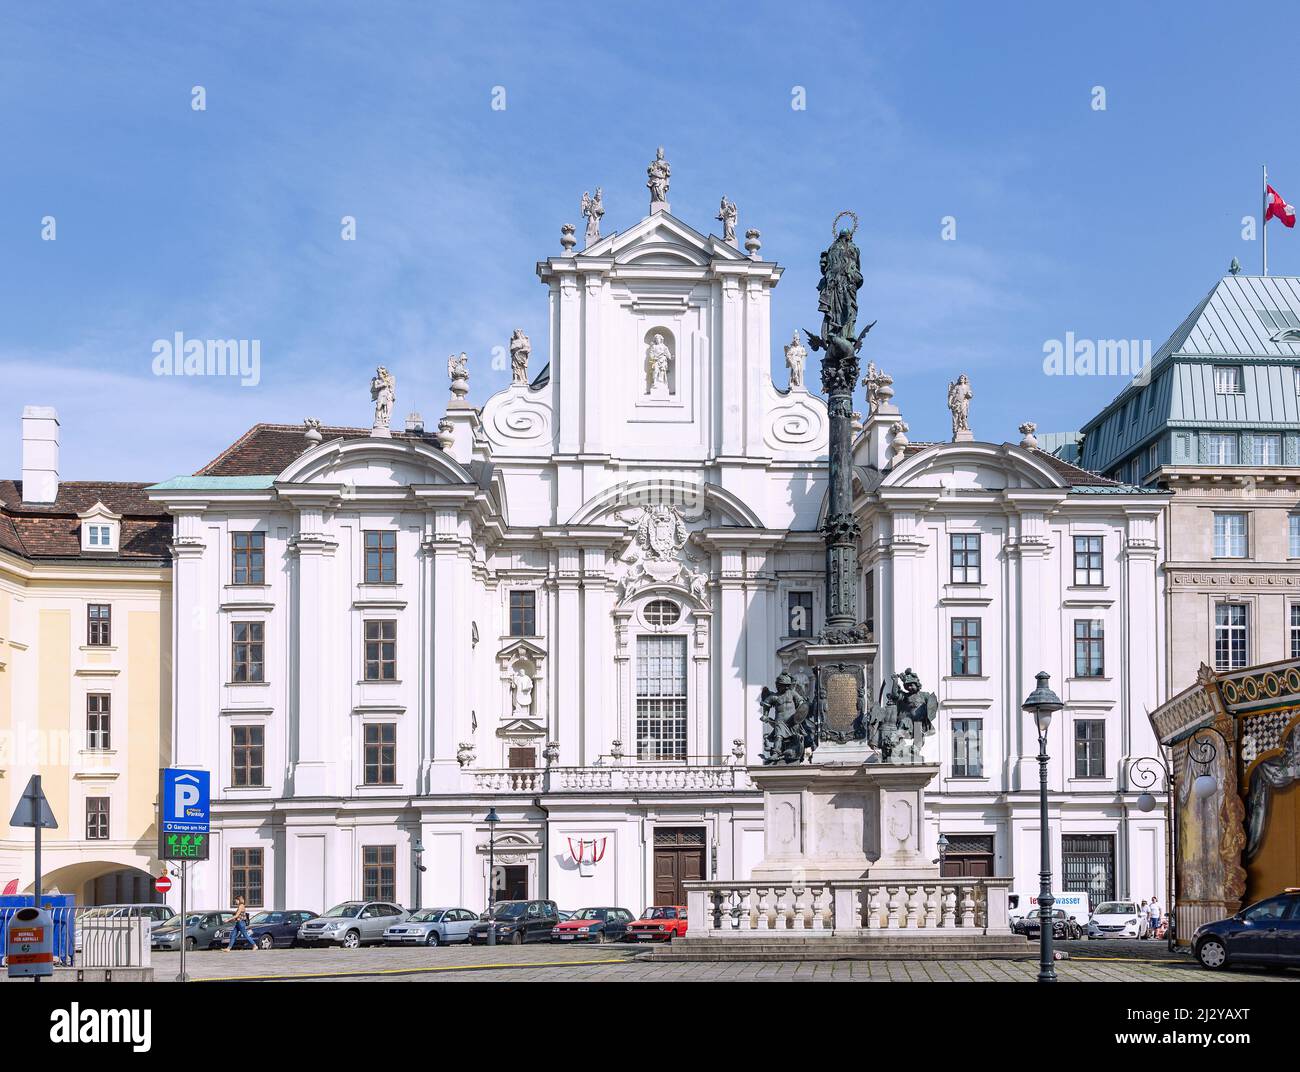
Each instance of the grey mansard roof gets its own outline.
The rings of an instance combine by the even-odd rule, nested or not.
[[[1157,445],[1160,464],[1196,463],[1196,432],[1292,432],[1300,435],[1300,403],[1294,369],[1300,366],[1300,277],[1229,275],[1219,280],[1153,355],[1149,368],[1129,382],[1100,413],[1084,424],[1083,466],[1104,473]],[[1225,365],[1241,368],[1241,394],[1216,394],[1214,368]],[[1187,430],[1174,444],[1165,442],[1166,431]]]

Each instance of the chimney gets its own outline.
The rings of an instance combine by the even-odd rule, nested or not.
[[[24,503],[43,504],[53,503],[57,498],[59,483],[59,423],[57,412],[53,407],[39,406],[25,406],[22,415],[22,495]]]

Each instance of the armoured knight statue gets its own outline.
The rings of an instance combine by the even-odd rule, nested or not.
[[[803,691],[788,672],[783,671],[776,679],[776,691],[763,687],[760,699],[760,720],[764,729],[764,745],[761,759],[764,764],[798,763],[816,747],[816,737],[809,715],[809,702]]]
[[[893,674],[890,690],[885,694],[882,686],[883,702],[872,706],[867,742],[880,751],[882,763],[920,763],[925,736],[934,732],[938,701],[935,694],[923,691],[920,679],[909,666],[900,674]]]

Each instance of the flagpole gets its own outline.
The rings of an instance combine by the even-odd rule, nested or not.
[[[1262,231],[1263,276],[1268,276],[1268,255],[1267,226],[1268,218],[1267,214],[1268,202],[1267,166],[1262,164],[1262,206],[1263,210],[1261,215],[1262,223],[1261,227]]]

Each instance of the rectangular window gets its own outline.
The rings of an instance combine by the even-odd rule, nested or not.
[[[1300,395],[1300,365],[1293,368],[1293,376],[1295,388],[1297,395]]]
[[[1240,367],[1234,366],[1215,366],[1214,371],[1215,394],[1242,394],[1242,371]]]
[[[795,637],[811,637],[813,630],[813,593],[809,591],[793,591],[788,594],[788,636]]]
[[[364,535],[365,555],[365,584],[396,584],[396,531],[366,531]]]
[[[86,802],[86,840],[107,840],[110,836],[110,825],[109,816],[110,802],[108,797],[87,797]]]
[[[982,719],[954,719],[952,723],[953,729],[953,758],[952,777],[983,777],[982,766]]]
[[[1214,518],[1214,532],[1213,553],[1215,558],[1245,558],[1247,554],[1247,517],[1245,513],[1215,513]]]
[[[977,584],[981,582],[980,541],[979,533],[961,534],[950,534],[950,575],[951,583],[958,584],[968,583]]]
[[[1290,643],[1290,659],[1300,659],[1300,603],[1291,604],[1289,609]]]
[[[1204,450],[1205,463],[1213,465],[1237,465],[1237,436],[1230,434],[1213,434],[1203,433],[1201,437]]]
[[[952,620],[951,638],[952,654],[952,675],[957,676],[981,676],[981,655],[980,620],[976,618],[960,618]]]
[[[364,646],[365,650],[364,669],[364,679],[368,681],[396,681],[395,652],[396,620],[376,620],[364,622]]]
[[[88,604],[87,611],[87,646],[111,646],[111,604]]]
[[[396,723],[367,723],[364,729],[364,785],[396,785]]]
[[[236,897],[242,897],[249,908],[263,906],[264,870],[264,857],[262,848],[233,848],[230,855],[231,903],[233,904]]]
[[[1249,438],[1250,446],[1250,464],[1261,466],[1277,466],[1281,464],[1281,436],[1277,434],[1254,434]]]
[[[1147,473],[1153,472],[1159,467],[1158,444],[1153,444],[1148,448],[1147,461]]]
[[[1290,514],[1288,518],[1288,558],[1300,558],[1300,514]]]
[[[110,724],[111,712],[111,697],[106,694],[88,694],[87,699],[87,748],[93,750],[108,750],[111,746]]]
[[[1102,536],[1077,536],[1073,538],[1074,550],[1074,586],[1103,586]]]
[[[1227,603],[1216,603],[1215,608],[1215,669],[1219,671],[1241,669],[1248,665],[1248,639],[1247,608],[1245,604]]]
[[[636,700],[638,758],[651,760],[682,759],[686,757],[687,694],[686,687],[686,636],[644,636],[637,639]]]
[[[265,532],[237,532],[231,534],[232,560],[232,585],[260,585],[265,583]]]
[[[396,847],[391,845],[363,846],[362,851],[363,866],[362,887],[362,899],[368,901],[374,900],[392,902],[396,902]]]
[[[238,787],[259,787],[264,785],[264,726],[237,725],[232,727],[232,785]]]
[[[1097,778],[1105,776],[1105,720],[1080,719],[1074,722],[1075,754],[1075,778]]]
[[[533,637],[537,635],[536,624],[536,592],[530,589],[525,590],[514,590],[510,591],[509,623],[511,636]]]
[[[258,683],[264,681],[264,624],[260,622],[232,622],[232,682]]]
[[[1074,627],[1075,677],[1101,677],[1104,673],[1103,648],[1103,622],[1099,620],[1075,620]]]

